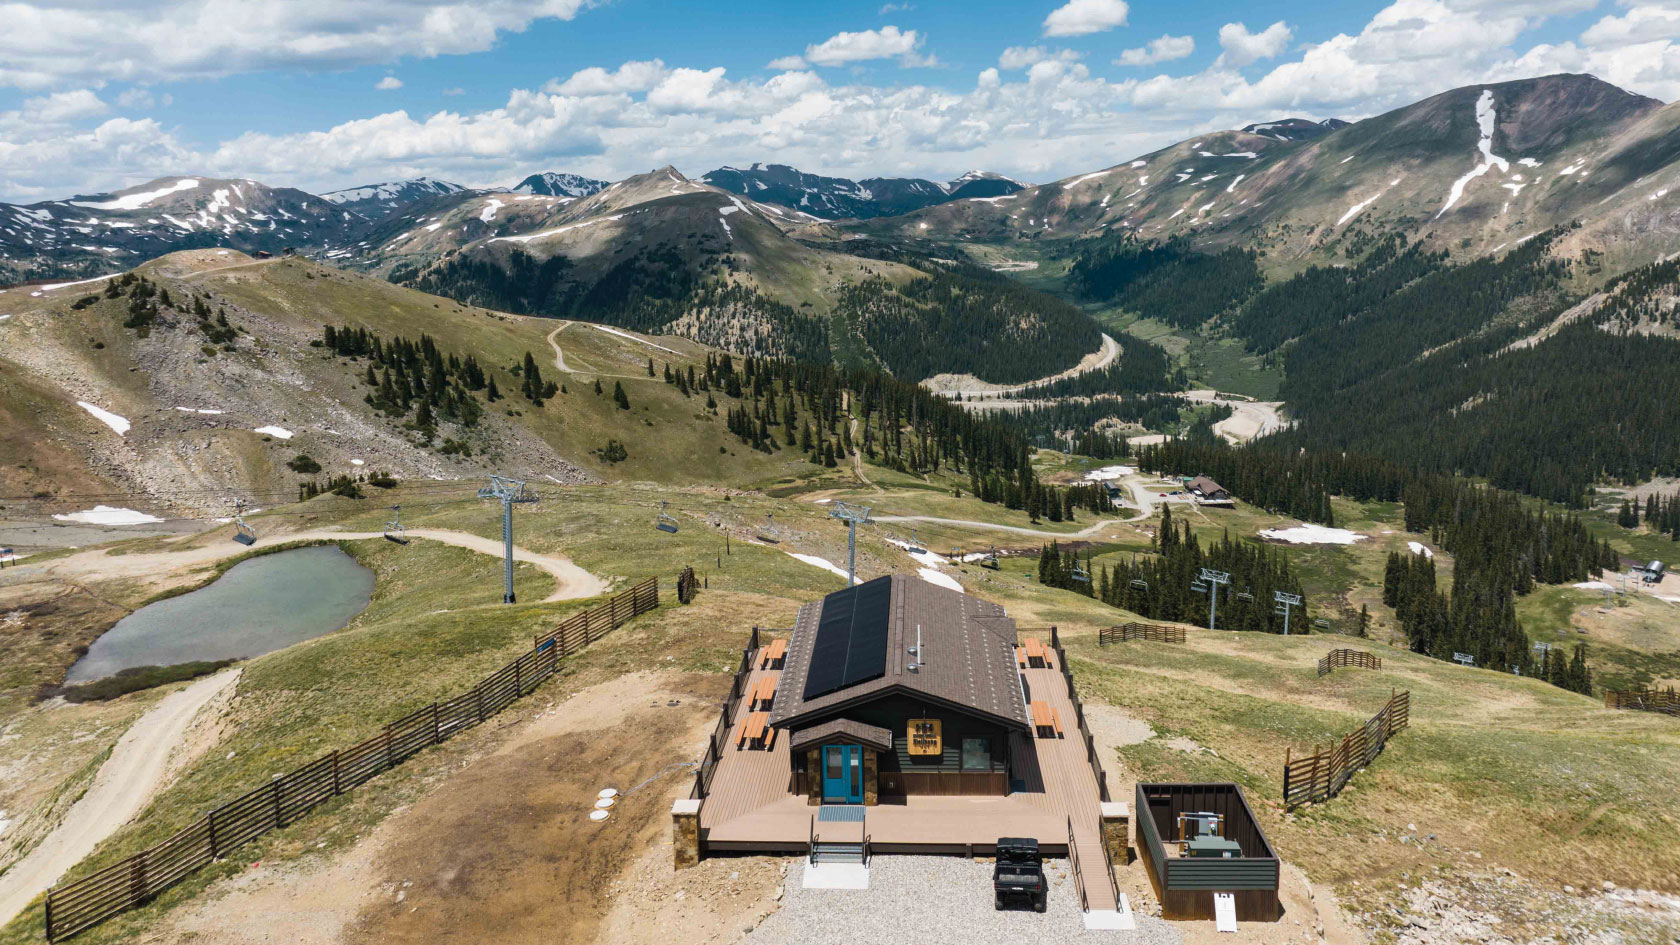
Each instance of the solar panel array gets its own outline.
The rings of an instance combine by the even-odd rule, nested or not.
[[[885,675],[892,581],[890,577],[881,577],[825,597],[802,699],[808,700]]]

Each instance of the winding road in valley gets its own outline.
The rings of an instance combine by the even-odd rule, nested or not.
[[[1111,336],[1104,332],[1099,350],[1087,356],[1076,366],[1056,374],[1014,386],[993,385],[979,380],[970,375],[940,375],[923,382],[939,395],[954,398],[960,397],[969,400],[986,400],[998,398],[1005,394],[1017,392],[1036,386],[1106,368],[1118,358],[1121,352],[1120,344]]]

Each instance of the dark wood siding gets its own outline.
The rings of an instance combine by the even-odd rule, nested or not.
[[[1137,818],[1141,853],[1165,918],[1176,920],[1213,919],[1213,892],[1233,892],[1239,921],[1274,921],[1282,914],[1278,898],[1279,862],[1236,785],[1230,784],[1138,784],[1136,794]],[[1232,859],[1180,858],[1167,850],[1175,838],[1179,813],[1206,811],[1224,816],[1226,837],[1242,845],[1243,857]]]

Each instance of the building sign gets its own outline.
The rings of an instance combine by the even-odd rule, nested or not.
[[[942,721],[937,719],[909,719],[907,725],[907,753],[914,756],[941,755],[942,751]]]

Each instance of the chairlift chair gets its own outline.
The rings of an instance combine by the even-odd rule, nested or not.
[[[907,551],[912,554],[918,554],[925,553],[926,549],[922,547],[917,539],[916,529],[912,528],[912,536]]]
[[[1194,593],[1206,593],[1208,589],[1207,585],[1198,580],[1191,583],[1190,588]]]
[[[243,545],[251,546],[256,543],[256,535],[253,529],[244,521],[242,516],[246,505],[245,500],[236,500],[235,517],[234,523],[236,531],[233,540]]]
[[[1088,569],[1080,564],[1076,557],[1073,566],[1069,576],[1074,580],[1084,583],[1088,583],[1092,580]]]
[[[409,541],[406,536],[406,531],[400,520],[400,505],[394,505],[392,509],[395,517],[385,525],[384,536],[387,540],[400,545],[407,545]]]
[[[1142,579],[1133,579],[1129,582],[1130,586],[1136,589],[1147,591],[1149,587],[1148,582]]]
[[[996,571],[1001,569],[1000,561],[994,544],[984,559],[980,561],[981,566]]]
[[[666,512],[667,502],[662,500],[660,504],[660,509],[656,521],[656,528],[661,531],[673,534],[678,532],[678,522],[676,518]]]
[[[1256,599],[1251,592],[1245,590],[1237,592],[1235,596],[1239,601],[1248,602],[1252,602]]]
[[[757,539],[763,542],[771,544],[779,544],[779,539],[775,537],[775,528],[773,520],[773,513],[766,512],[766,526],[762,529],[756,532]]]

